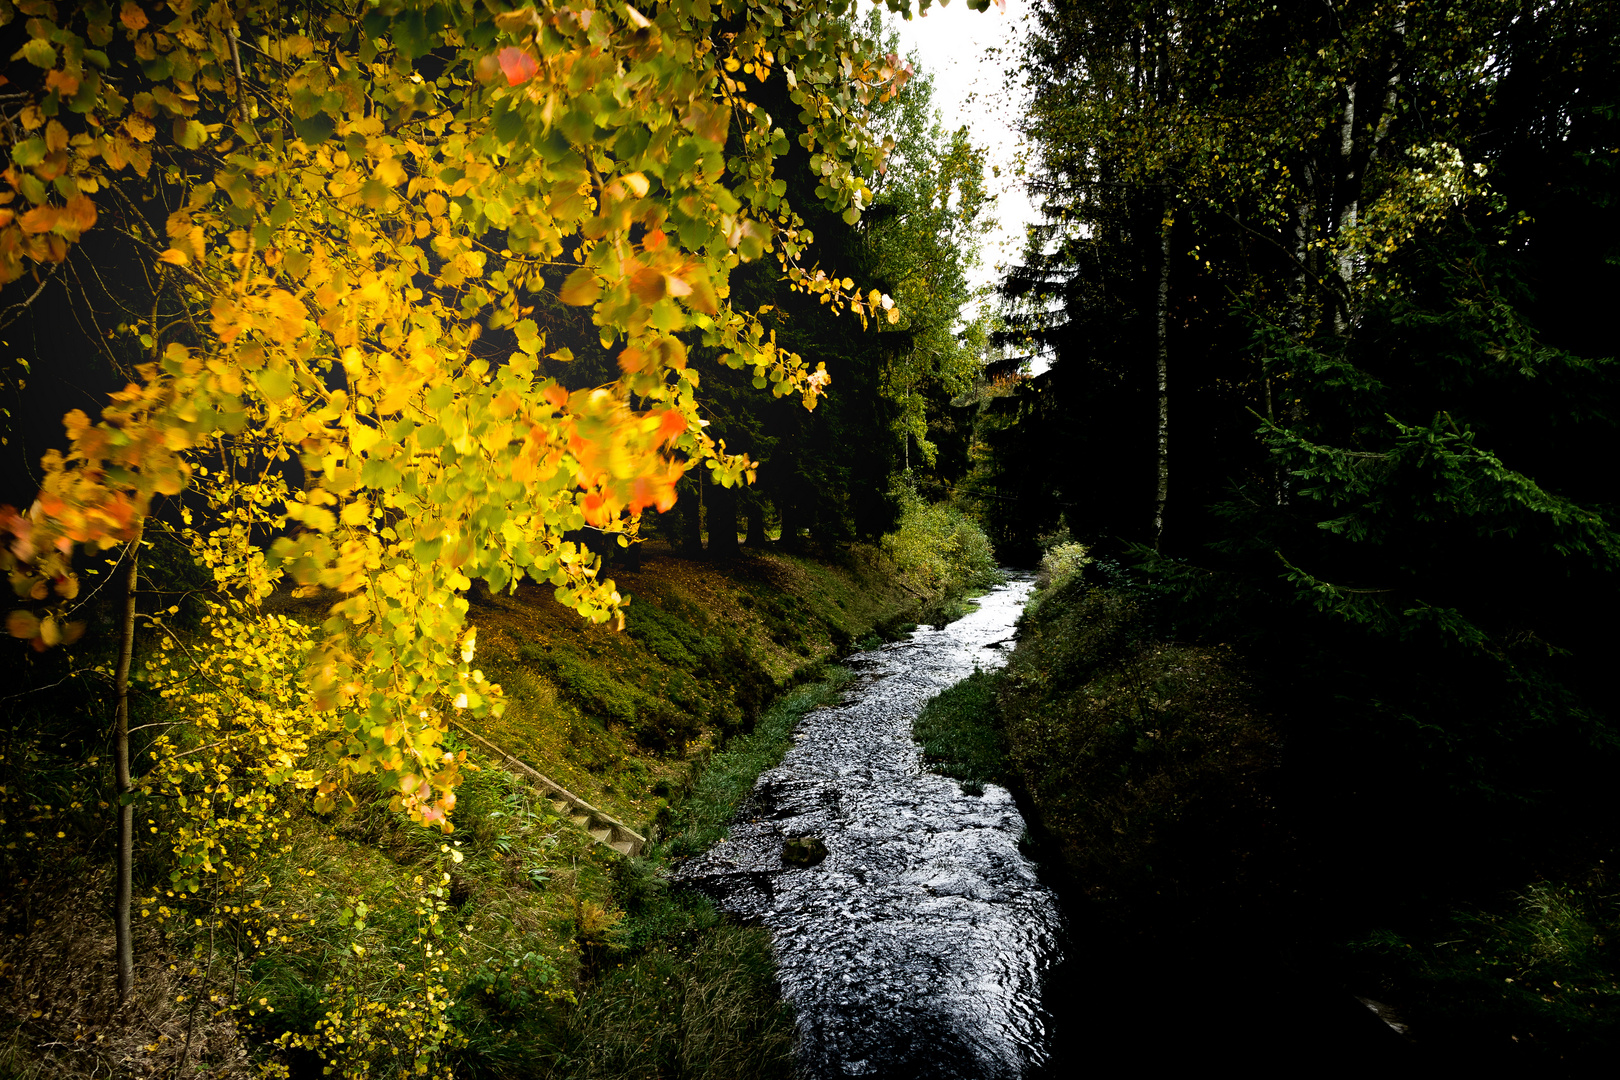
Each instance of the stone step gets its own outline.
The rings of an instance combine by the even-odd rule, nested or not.
[[[587,803],[529,765],[514,757],[466,726],[458,723],[458,727],[506,763],[509,770],[534,782],[555,813],[566,816],[572,824],[585,830],[593,839],[622,855],[631,856],[639,854],[647,843],[645,839],[627,826]]]

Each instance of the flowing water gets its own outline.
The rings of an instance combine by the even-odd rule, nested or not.
[[[987,784],[982,796],[964,794],[955,780],[923,772],[911,724],[927,699],[980,668],[1000,667],[1012,646],[1013,625],[1033,586],[1027,576],[1015,575],[980,601],[978,610],[942,630],[918,629],[909,640],[855,656],[847,664],[860,675],[839,704],[812,711],[796,731],[797,744],[778,767],[762,774],[725,842],[684,864],[677,876],[715,897],[724,909],[771,929],[783,991],[796,1010],[801,1033],[800,1068],[807,1077],[1015,1078],[1037,1074],[1049,1058],[1049,1022],[1041,1006],[1042,984],[1059,960],[1061,918],[1056,900],[1017,847],[1025,823],[1006,790]],[[821,839],[825,860],[806,868],[783,863],[783,842],[801,836]]]

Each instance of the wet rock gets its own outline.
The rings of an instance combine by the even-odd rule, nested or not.
[[[905,642],[859,654],[848,662],[861,676],[841,703],[808,714],[782,764],[762,775],[726,842],[682,865],[675,877],[712,895],[723,909],[773,932],[783,993],[794,1005],[800,1029],[799,1071],[808,1080],[855,1076],[975,1080],[1029,1077],[1048,1063],[1050,1020],[1041,1003],[1042,982],[1058,961],[1061,926],[1056,901],[1017,846],[1025,825],[1007,791],[988,783],[980,796],[965,795],[956,780],[924,772],[910,726],[926,700],[981,667],[1005,662],[1004,646],[1031,587],[1025,576],[983,598],[979,610],[941,630],[919,629]],[[814,871],[796,858],[810,842],[818,848]]]
[[[783,843],[782,859],[785,864],[802,867],[813,866],[823,861],[828,855],[826,846],[819,838],[812,836],[789,838]]]

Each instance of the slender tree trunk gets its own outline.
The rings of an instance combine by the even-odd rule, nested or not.
[[[1341,299],[1336,307],[1335,330],[1341,335],[1347,331],[1351,318],[1351,303],[1355,261],[1348,239],[1357,225],[1359,205],[1359,186],[1354,157],[1354,127],[1356,111],[1356,83],[1351,81],[1345,87],[1345,103],[1341,117],[1339,154],[1340,180],[1337,232],[1339,247],[1337,271],[1340,283]]]
[[[139,525],[127,553],[128,562],[118,659],[115,677],[115,766],[118,797],[118,839],[115,896],[115,940],[117,989],[121,1003],[127,1001],[134,985],[133,950],[130,917],[132,894],[133,830],[134,812],[129,752],[129,678],[135,628],[139,550],[143,525]]]
[[[784,550],[793,551],[800,550],[801,543],[799,531],[804,525],[804,515],[795,502],[788,500],[777,500],[777,508],[781,529],[779,542]]]
[[[734,556],[738,551],[737,528],[737,489],[714,484],[709,487],[706,500],[708,525],[708,553],[711,558],[722,559]]]
[[[763,549],[768,543],[766,532],[766,513],[764,501],[756,496],[752,501],[747,517],[747,534],[746,543],[749,548],[759,550]]]
[[[693,475],[690,489],[680,493],[676,509],[681,515],[679,521],[680,553],[687,558],[700,558],[702,554],[702,501],[701,494],[703,483],[702,476]]]
[[[1161,223],[1160,259],[1155,312],[1157,341],[1156,356],[1157,427],[1156,432],[1156,494],[1153,527],[1153,544],[1156,551],[1161,544],[1168,491],[1169,468],[1168,451],[1168,354],[1167,335],[1172,219],[1167,205]]]

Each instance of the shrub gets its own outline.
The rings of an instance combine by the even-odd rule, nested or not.
[[[1060,584],[1079,572],[1092,561],[1085,546],[1072,541],[1058,544],[1046,551],[1041,560],[1036,581],[1038,587],[1045,588]]]
[[[1432,1044],[1472,1049],[1489,1046],[1500,1052],[1513,1050],[1521,1061],[1559,1062],[1557,1070],[1609,1061],[1620,1038],[1620,963],[1609,944],[1620,931],[1620,903],[1607,868],[1601,862],[1580,881],[1535,882],[1516,895],[1482,905],[1459,906],[1446,915],[1375,931],[1349,943],[1349,964],[1357,985],[1389,1002]]]
[[[1268,722],[1253,710],[1246,679],[1226,649],[1166,644],[1153,639],[1139,604],[1112,591],[1085,588],[1077,575],[1048,589],[1039,609],[1025,615],[1018,649],[1007,667],[1000,694],[1013,777],[1029,794],[1035,817],[1075,885],[1094,897],[1138,902],[1242,894],[1248,880],[1265,865],[1271,809],[1265,781],[1278,762],[1277,741]]]
[[[897,530],[884,536],[881,544],[901,571],[911,577],[917,584],[947,600],[958,599],[971,590],[990,588],[1002,580],[990,541],[978,523],[948,503],[929,503],[912,493],[902,490],[899,497],[903,509]]]

